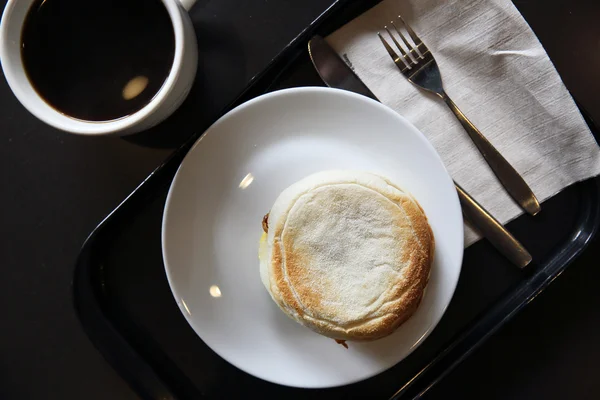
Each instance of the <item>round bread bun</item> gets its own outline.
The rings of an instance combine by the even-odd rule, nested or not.
[[[259,253],[261,280],[281,310],[299,323],[325,336],[339,340],[372,341],[390,334],[411,316],[418,307],[427,284],[434,252],[434,237],[423,210],[412,196],[385,178],[370,173],[350,171],[325,171],[308,176],[284,190],[277,199],[263,224],[267,232],[261,241]]]

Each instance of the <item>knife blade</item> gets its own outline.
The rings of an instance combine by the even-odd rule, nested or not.
[[[521,268],[525,267],[532,261],[532,257],[520,242],[498,221],[470,195],[455,182],[456,188],[463,212],[463,216],[502,254],[514,264]],[[375,100],[380,101],[329,44],[321,36],[315,36],[308,42],[308,49],[311,60],[321,79],[330,87],[349,91],[360,94]]]
[[[379,101],[375,95],[371,91],[342,59],[338,55],[332,47],[320,36],[315,36],[309,42],[308,48],[310,57],[317,72],[321,78],[329,87],[342,89],[363,95],[372,99]]]

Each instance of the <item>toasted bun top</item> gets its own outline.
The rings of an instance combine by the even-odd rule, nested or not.
[[[312,175],[294,184],[282,192],[269,212],[267,238],[261,242],[261,279],[274,300],[284,312],[296,320],[321,334],[337,339],[352,340],[373,340],[389,334],[412,315],[420,301],[428,279],[433,256],[434,238],[423,211],[411,195],[379,176],[370,173],[349,171],[327,171]]]

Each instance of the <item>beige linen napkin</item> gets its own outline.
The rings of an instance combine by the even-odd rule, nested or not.
[[[446,91],[462,110],[526,180],[540,201],[547,199],[573,183],[600,174],[600,150],[566,88],[537,38],[510,0],[386,0],[329,36],[327,40],[380,100],[408,119],[428,137],[440,155],[452,177],[504,224],[521,214],[521,210],[502,187],[453,114],[441,100],[413,86],[402,76],[375,34],[400,13],[434,54],[440,68]],[[467,246],[480,239],[478,234],[466,226],[465,242]]]

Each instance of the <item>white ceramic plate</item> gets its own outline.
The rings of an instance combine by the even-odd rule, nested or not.
[[[318,388],[348,384],[371,377],[398,363],[420,344],[440,320],[452,297],[460,272],[463,250],[463,221],[458,199],[452,182],[435,150],[420,132],[401,116],[377,102],[345,91],[322,88],[297,88],[267,94],[237,107],[211,126],[185,158],[171,186],[165,208],[162,231],[163,254],[168,279],[177,303],[190,325],[206,344],[226,360],[246,372],[268,381],[290,386]],[[261,221],[283,189],[309,174],[328,169],[366,170],[387,176],[412,193],[423,207],[434,232],[436,247],[434,263],[426,293],[416,314],[393,334],[383,339],[368,343],[349,342],[350,350],[299,325],[280,311],[263,286],[259,274],[258,245],[262,230]]]

